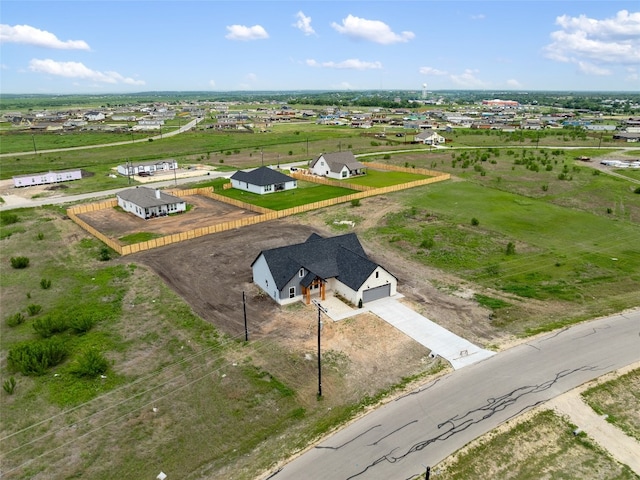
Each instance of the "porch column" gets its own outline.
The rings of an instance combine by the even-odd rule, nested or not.
[[[321,295],[321,300],[323,300],[323,302],[326,298],[325,297],[326,288],[325,286],[325,282],[321,281],[320,285]]]

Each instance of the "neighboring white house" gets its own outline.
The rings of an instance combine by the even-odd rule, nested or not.
[[[143,219],[148,219],[186,211],[186,202],[180,198],[163,192],[157,189],[142,187],[137,187],[120,192],[116,194],[118,204],[122,209],[135,215]]]
[[[333,291],[356,306],[357,305],[397,294],[397,278],[382,267],[369,259],[355,234],[351,233],[340,236],[325,238],[313,233],[305,242],[262,251],[252,263],[253,281],[273,299],[279,304],[283,305],[299,301],[309,304],[314,295],[323,301],[327,291]]]
[[[100,121],[105,119],[106,117],[104,113],[103,112],[95,111],[89,111],[84,114],[84,119],[88,121]]]
[[[435,145],[444,144],[446,140],[443,136],[439,135],[435,130],[429,129],[425,129],[418,134],[414,136],[414,141],[429,145]]]
[[[351,151],[344,152],[324,153],[316,158],[310,163],[309,168],[310,173],[320,176],[325,176],[336,179],[344,179],[358,175],[362,175],[366,173],[366,166],[357,160]]]
[[[43,173],[29,174],[14,176],[13,179],[15,187],[24,187],[36,185],[51,184],[69,181],[78,180],[82,178],[82,173],[81,169],[72,169],[74,170],[55,171],[51,171]]]
[[[138,162],[132,162],[128,164],[118,165],[117,170],[118,173],[125,176],[130,175],[138,175],[143,172],[146,174],[151,174],[164,171],[165,172],[172,171],[178,169],[178,162],[173,159],[168,159],[170,160]]]
[[[280,172],[265,166],[249,171],[236,171],[230,178],[232,187],[238,189],[258,194],[265,194],[297,188],[297,180],[294,179]]]

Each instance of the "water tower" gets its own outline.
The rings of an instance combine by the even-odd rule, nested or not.
[[[427,83],[423,83],[422,88],[422,99],[425,100],[427,95]]]

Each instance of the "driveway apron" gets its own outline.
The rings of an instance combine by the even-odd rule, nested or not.
[[[429,349],[433,355],[439,355],[450,363],[454,369],[459,369],[465,366],[473,364],[492,356],[494,352],[483,349],[458,336],[390,297],[365,304],[366,308],[376,315]]]

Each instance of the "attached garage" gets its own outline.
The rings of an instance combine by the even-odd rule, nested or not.
[[[387,297],[391,295],[391,284],[386,284],[381,286],[368,289],[363,291],[363,303],[365,303]]]

